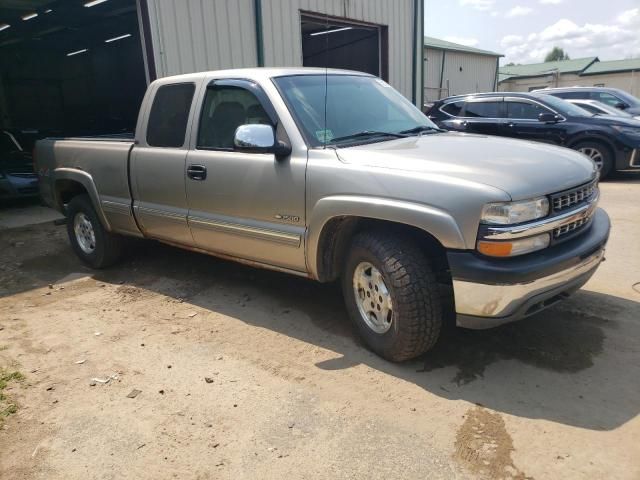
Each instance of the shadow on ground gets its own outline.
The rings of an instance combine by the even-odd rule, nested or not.
[[[564,303],[527,320],[486,331],[451,329],[433,350],[420,359],[399,365],[386,362],[367,351],[353,334],[338,288],[275,272],[259,270],[151,242],[144,242],[119,266],[92,275],[99,281],[125,284],[181,299],[185,302],[334,351],[339,356],[315,366],[327,370],[345,369],[361,363],[416,385],[445,399],[461,399],[515,416],[538,418],[593,430],[609,430],[619,427],[637,415],[640,409],[640,327],[635,320],[640,318],[640,303],[604,294],[582,291]],[[60,280],[74,272],[87,271],[70,251],[63,227],[49,225],[15,230],[11,236],[0,232],[0,296],[10,295]],[[244,308],[247,302],[261,300],[271,305],[272,315],[257,314],[255,309]],[[18,251],[36,239],[22,254]]]

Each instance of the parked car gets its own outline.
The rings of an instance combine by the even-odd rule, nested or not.
[[[36,157],[44,200],[66,214],[69,239],[77,256],[96,269],[113,264],[123,251],[125,236],[140,237],[325,282],[340,280],[348,311],[368,347],[383,357],[398,362],[427,352],[437,342],[444,320],[455,313],[459,327],[486,328],[526,317],[568,296],[589,280],[602,260],[610,226],[607,214],[598,207],[598,169],[589,158],[567,149],[500,138],[443,132],[399,93],[383,81],[368,74],[336,70],[288,69],[249,69],[190,74],[156,80],[147,88],[133,140],[98,138],[45,139],[36,144]]]
[[[38,184],[38,177],[34,171],[32,156],[29,149],[27,151],[20,141],[18,133],[5,130],[0,131],[0,200],[5,201],[33,197],[37,197],[39,193]]]
[[[634,116],[631,114],[624,111],[598,101],[593,100],[575,99],[567,99],[567,101],[584,109],[591,113],[599,115],[606,115],[622,117],[624,118],[640,120],[640,115]]]
[[[595,116],[581,108],[554,96],[541,93],[514,93],[496,92],[450,97],[437,102],[428,113],[429,118],[442,128],[450,130],[502,136],[548,143],[567,147],[579,151],[592,158],[600,170],[602,179],[612,171],[631,168],[640,168],[640,121],[618,117]]]
[[[640,99],[620,89],[603,87],[570,87],[566,88],[548,88],[536,91],[535,93],[544,93],[564,99],[585,99],[594,100],[627,112],[634,116],[640,115]]]

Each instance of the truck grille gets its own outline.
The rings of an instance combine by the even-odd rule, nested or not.
[[[568,224],[562,226],[553,230],[553,236],[554,240],[558,239],[567,235],[571,233],[576,232],[586,226],[592,219],[592,215],[582,218],[578,220]]]
[[[581,203],[589,200],[594,194],[597,188],[597,179],[589,183],[551,196],[552,200],[552,207],[554,212],[560,212]]]

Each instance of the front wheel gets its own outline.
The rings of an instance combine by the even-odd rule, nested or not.
[[[434,346],[439,336],[442,325],[442,306],[436,277],[427,258],[410,239],[380,232],[362,232],[354,238],[342,276],[343,293],[349,314],[364,341],[369,348],[387,360],[398,362],[413,358],[427,351]]]
[[[614,158],[613,154],[607,146],[599,142],[593,141],[584,141],[576,144],[572,148],[584,154],[593,160],[600,172],[600,178],[603,179],[608,176],[612,169],[613,168]]]
[[[120,258],[123,247],[123,237],[108,232],[101,223],[89,197],[85,195],[78,195],[71,200],[67,207],[67,231],[73,250],[82,261],[93,268],[101,269],[110,266]]]

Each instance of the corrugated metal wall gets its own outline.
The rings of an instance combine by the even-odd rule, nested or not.
[[[156,68],[158,77],[199,71],[256,66],[257,60],[253,0],[148,0],[152,39]]]
[[[424,48],[424,68],[425,74],[424,90],[425,101],[434,101],[447,96],[447,93],[441,89],[440,85],[443,56],[443,50]]]
[[[254,4],[253,0],[147,0],[148,4],[155,63],[158,77],[197,71],[257,66]],[[302,66],[302,47],[300,17],[301,10],[388,26],[389,83],[410,99],[412,98],[414,29],[413,22],[414,0],[262,0],[263,37],[265,66]]]
[[[447,51],[444,55],[444,72],[442,72],[443,51],[426,48],[425,53],[425,92],[425,98],[432,101],[451,95],[493,91],[494,89],[497,63],[496,57],[453,51]],[[442,75],[442,86],[440,84]]]

